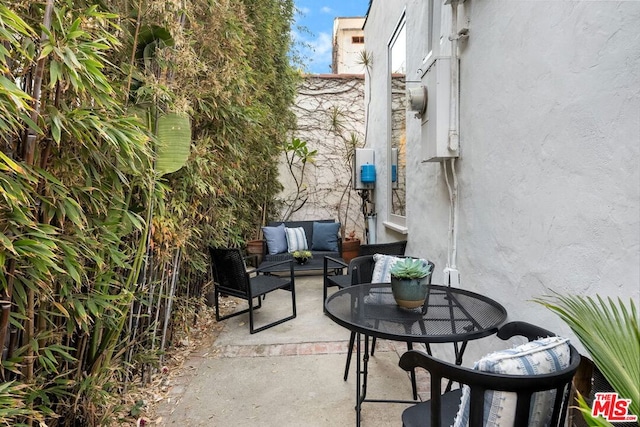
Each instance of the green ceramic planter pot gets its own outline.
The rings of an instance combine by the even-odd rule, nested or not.
[[[426,297],[428,289],[428,275],[418,279],[402,279],[391,275],[391,282],[392,292],[397,304],[401,307],[412,309],[422,306]]]

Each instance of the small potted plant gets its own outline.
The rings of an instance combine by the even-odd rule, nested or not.
[[[305,250],[297,250],[292,253],[293,258],[295,259],[297,263],[301,265],[305,264],[308,260],[312,258],[312,254],[311,251]]]
[[[424,260],[413,258],[405,258],[396,262],[392,267],[390,271],[392,292],[397,304],[402,307],[412,309],[419,307],[423,304],[427,293],[428,277],[431,273],[431,265]]]

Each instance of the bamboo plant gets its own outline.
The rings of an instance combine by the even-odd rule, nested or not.
[[[171,1],[43,1],[16,0],[0,4],[0,198],[0,309],[0,342],[7,343],[1,356],[0,422],[7,425],[105,425],[122,423],[115,414],[130,386],[148,380],[174,339],[192,326],[198,314],[207,268],[206,245],[240,241],[252,232],[260,207],[278,191],[275,160],[290,124],[288,106],[293,98],[295,74],[288,65],[287,53],[293,2],[235,0],[218,4],[199,0],[181,6]],[[137,56],[137,40],[150,45],[145,28],[167,29],[153,34],[175,37],[176,43],[156,43]],[[165,161],[164,153],[175,148],[172,132],[179,121],[181,138],[191,141],[168,157],[180,157],[179,166]],[[158,113],[140,113],[140,100],[154,103]],[[190,127],[183,119],[190,115]]]

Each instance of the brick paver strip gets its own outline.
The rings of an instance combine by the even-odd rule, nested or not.
[[[257,357],[280,356],[312,355],[327,354],[338,354],[347,352],[347,341],[338,341],[334,342],[327,342],[275,344],[267,345],[263,344],[257,345],[229,345],[220,347],[217,356],[222,358],[241,357]]]
[[[309,355],[334,354],[347,354],[348,341],[329,341],[327,342],[293,343],[277,344],[241,345],[230,345],[219,347],[215,353],[209,356],[219,358],[254,357],[292,356]],[[423,400],[428,399],[429,393],[429,374],[425,371],[420,369],[416,371],[419,396]],[[383,340],[379,340],[376,345],[375,352],[385,352],[392,351],[397,352],[399,356],[406,351],[405,344]]]

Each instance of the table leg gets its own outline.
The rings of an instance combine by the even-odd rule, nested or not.
[[[356,342],[357,340],[356,349],[356,372],[357,376],[356,393],[356,426],[360,427],[361,415],[361,406],[362,402],[360,397],[361,375],[361,360],[360,362],[361,348],[360,333],[356,333]]]
[[[363,373],[363,377],[361,397],[361,401],[365,401],[367,390],[368,369],[369,353],[369,336],[365,334],[364,343],[364,347],[363,360],[364,364]]]
[[[454,342],[455,364],[459,366],[462,365],[462,359],[468,343],[468,341],[463,341],[461,347],[458,347],[458,342]],[[453,382],[452,380],[449,380],[445,389],[445,393],[451,391]]]

